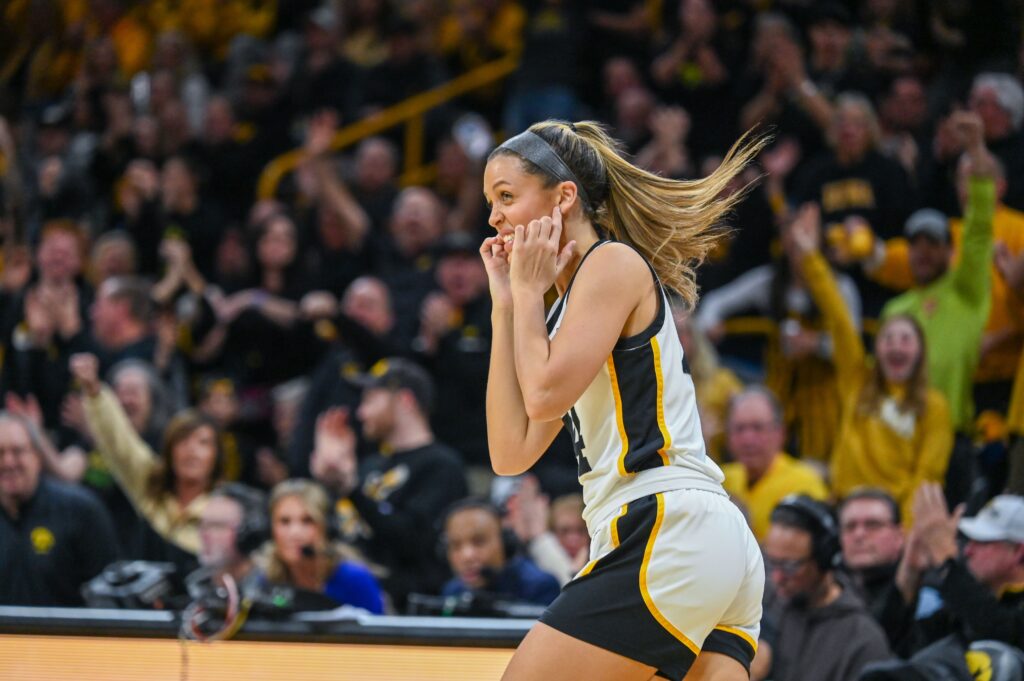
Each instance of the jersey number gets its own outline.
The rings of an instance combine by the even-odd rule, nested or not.
[[[584,453],[585,445],[581,432],[581,427],[580,420],[574,408],[571,408],[569,412],[564,418],[565,425],[569,431],[573,444],[574,451],[577,459],[578,477],[582,477],[586,473],[591,472],[592,469]]]

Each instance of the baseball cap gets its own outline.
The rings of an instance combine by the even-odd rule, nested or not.
[[[921,233],[937,241],[948,242],[950,234],[947,216],[934,208],[922,208],[911,214],[905,224],[904,231],[906,236],[911,239]]]
[[[1024,543],[1024,496],[1004,494],[996,496],[983,507],[976,516],[960,519],[959,530],[970,539],[981,542],[998,541],[1007,541],[1017,543]]]
[[[412,392],[422,411],[426,414],[430,413],[433,405],[434,393],[434,386],[431,377],[422,367],[407,359],[395,357],[380,360],[371,367],[369,371],[352,381],[365,389],[376,388],[386,388],[390,390],[408,389]]]

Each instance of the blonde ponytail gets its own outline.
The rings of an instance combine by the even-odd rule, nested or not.
[[[559,121],[545,121],[531,126],[529,130],[546,141],[585,187],[590,204],[583,206],[587,216],[618,240],[632,245],[649,261],[665,286],[677,292],[690,310],[697,302],[696,268],[726,231],[721,226],[725,217],[745,195],[750,186],[728,196],[724,195],[726,188],[762,150],[769,139],[747,133],[732,147],[719,167],[710,175],[702,179],[681,181],[661,177],[637,167],[623,157],[620,144],[609,135],[601,124],[589,120],[572,124]],[[524,159],[527,171],[542,175],[548,174]],[[550,185],[561,178],[548,177]],[[504,153],[500,146],[494,153]]]

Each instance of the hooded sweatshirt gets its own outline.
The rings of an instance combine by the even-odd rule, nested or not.
[[[774,664],[772,678],[776,681],[855,681],[863,667],[870,662],[888,659],[892,656],[883,630],[868,613],[862,602],[848,590],[843,590],[838,598],[830,604],[817,608],[802,608],[790,605],[782,607],[777,613],[778,634],[774,654]]]

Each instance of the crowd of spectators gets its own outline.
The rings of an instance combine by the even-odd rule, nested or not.
[[[744,131],[772,136],[757,165],[726,191],[747,193],[698,278],[703,296],[695,311],[672,305],[696,389],[708,454],[724,465],[726,490],[747,514],[765,555],[769,587],[755,679],[828,679],[967,678],[963,652],[984,639],[1024,647],[1024,58],[1020,1],[889,0],[600,0],[289,0],[10,0],[0,12],[0,604],[82,606],[84,588],[113,560],[168,561],[181,578],[199,568],[257,591],[282,584],[375,612],[406,613],[413,595],[477,595],[543,605],[587,562],[587,538],[571,446],[563,434],[533,471],[513,480],[495,479],[489,469],[483,401],[490,346],[490,300],[478,246],[490,229],[481,189],[482,164],[492,145],[545,117],[601,120],[641,167],[677,179],[699,178],[715,168]],[[502,57],[517,61],[514,73],[428,111],[422,123],[428,171],[407,182],[407,139],[397,127],[335,152],[338,130]],[[299,163],[264,195],[256,190],[266,164],[295,148]]]

